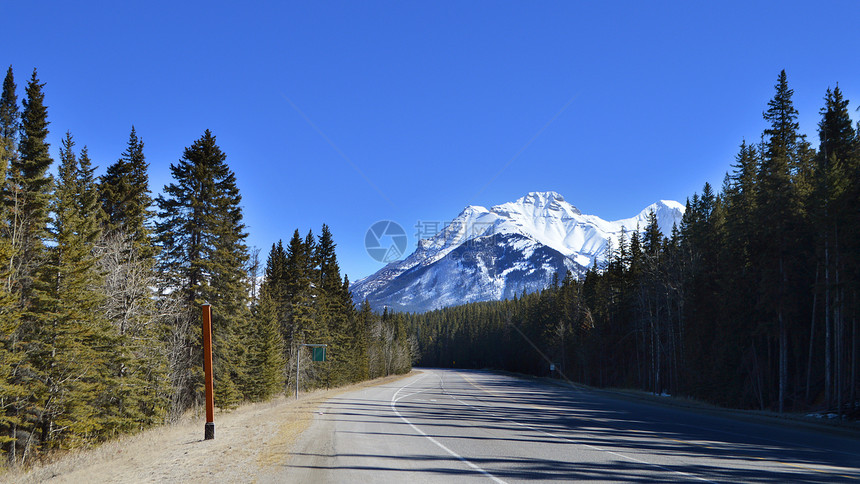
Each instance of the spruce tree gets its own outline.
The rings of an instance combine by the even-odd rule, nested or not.
[[[155,249],[150,235],[153,213],[143,144],[133,126],[126,149],[99,180],[96,201],[99,207],[91,212],[100,215],[92,218],[101,222],[105,228],[100,243],[100,267],[105,276],[103,311],[114,326],[119,336],[117,352],[123,360],[117,371],[119,386],[114,392],[123,402],[108,405],[114,411],[112,432],[122,432],[144,427],[163,420],[165,411],[167,390],[164,383],[167,363],[164,343],[166,332],[158,315],[158,304],[151,288],[156,286],[153,273]],[[82,166],[86,158],[82,155]]]
[[[48,238],[48,216],[52,179],[47,170],[52,161],[49,154],[46,139],[48,132],[47,110],[44,104],[43,84],[39,82],[34,69],[23,103],[19,136],[19,157],[12,156],[6,193],[8,211],[6,229],[11,241],[7,287],[15,296],[17,303],[16,313],[19,317],[16,332],[12,337],[12,348],[24,350],[23,357],[14,368],[11,384],[22,391],[12,398],[9,409],[14,416],[13,435],[28,435],[26,441],[11,449],[14,458],[21,463],[40,447],[40,438],[45,437],[47,379],[43,371],[41,355],[45,343],[44,330],[46,318],[57,307],[52,290],[51,272],[47,269],[48,257],[45,242]]]
[[[354,324],[352,331],[356,338],[356,353],[358,357],[355,370],[357,381],[362,381],[372,377],[371,370],[371,362],[370,355],[372,351],[371,344],[371,334],[374,324],[374,314],[366,298],[362,303],[357,313],[353,319]]]
[[[226,162],[226,156],[221,150],[211,132],[207,129],[201,138],[185,149],[182,159],[170,167],[175,182],[164,186],[164,193],[157,198],[159,221],[156,226],[158,244],[161,251],[159,266],[163,285],[170,290],[179,291],[185,306],[186,317],[193,321],[199,320],[199,306],[206,302],[213,306],[214,371],[218,406],[231,407],[237,404],[240,396],[236,379],[241,377],[243,355],[239,342],[247,309],[248,285],[243,269],[248,257],[240,197],[234,174]],[[196,362],[192,370],[195,380],[184,390],[199,398],[199,386],[202,368]],[[199,355],[202,343],[199,329],[194,329],[189,337],[190,350]],[[198,328],[199,324],[193,323],[190,328]]]
[[[269,254],[264,272],[264,279],[260,288],[260,301],[267,299],[275,312],[278,325],[279,334],[282,342],[281,346],[283,351],[282,360],[286,362],[289,358],[291,335],[291,325],[289,321],[289,298],[287,294],[287,254],[280,239],[277,244],[273,244]]]
[[[19,130],[19,121],[20,115],[17,101],[16,86],[11,65],[4,79],[2,93],[0,97],[0,181],[4,186],[3,192],[5,193],[5,186],[7,173],[11,164],[17,153],[17,138]]]
[[[16,373],[21,366],[24,356],[16,337],[20,320],[20,312],[15,296],[9,289],[4,282],[0,287],[0,455],[4,452],[14,463],[15,457],[16,430],[21,421],[16,412],[18,405],[15,404],[21,401],[26,394]],[[5,237],[0,237],[0,260],[8,261],[12,254],[10,241]],[[4,263],[0,268],[0,280],[6,281],[9,276],[10,268]]]
[[[312,233],[303,241],[296,230],[287,248],[284,274],[289,310],[289,328],[284,328],[284,333],[294,343],[308,343],[313,317],[314,283],[313,242]]]
[[[759,210],[757,218],[759,229],[760,256],[767,259],[763,261],[760,285],[763,306],[771,308],[778,348],[778,389],[777,406],[779,411],[783,412],[787,394],[788,376],[787,372],[788,334],[788,321],[791,304],[787,293],[792,275],[791,260],[791,244],[792,230],[796,225],[799,198],[793,183],[793,176],[800,162],[799,152],[801,142],[797,120],[798,113],[792,102],[793,90],[788,88],[787,77],[783,69],[778,77],[775,96],[768,104],[768,108],[763,117],[770,125],[765,131],[765,140],[758,181],[760,187],[757,203]]]
[[[100,199],[106,218],[107,232],[112,235],[117,234],[130,239],[137,255],[142,258],[151,258],[154,254],[154,250],[150,237],[150,225],[153,214],[151,208],[152,203],[147,172],[148,166],[143,152],[144,142],[137,136],[136,129],[132,126],[126,149],[118,160],[107,168],[106,174],[100,178]]]
[[[15,296],[12,292],[13,268],[9,263],[14,255],[6,202],[7,192],[7,174],[9,166],[17,154],[17,137],[19,129],[19,113],[17,101],[16,87],[11,65],[4,80],[2,94],[0,98],[0,194],[3,198],[0,202],[0,267],[0,452],[6,451],[11,460],[15,462],[15,435],[20,419],[16,414],[17,404],[25,394],[25,389],[18,383],[17,369],[21,367],[24,356],[17,337],[21,314]]]
[[[336,246],[328,226],[324,223],[315,248],[314,257],[318,265],[317,279],[316,318],[319,323],[311,337],[317,341],[329,344],[330,363],[327,367],[326,379],[329,386],[337,386],[348,381],[351,370],[350,356],[352,349],[349,318],[343,285],[335,250]]]
[[[844,343],[839,336],[844,333],[842,315],[846,314],[847,304],[845,300],[844,281],[851,278],[850,273],[851,254],[857,254],[857,221],[858,183],[856,177],[860,172],[855,154],[857,147],[857,136],[848,111],[848,103],[838,86],[834,89],[826,89],[825,105],[820,111],[821,119],[818,125],[820,143],[815,165],[814,188],[811,206],[818,236],[817,245],[823,262],[824,284],[824,319],[825,327],[824,350],[824,383],[825,402],[829,407],[836,397],[837,403],[841,403],[838,393],[844,376],[840,374],[839,350]]]
[[[653,210],[648,213],[647,223],[643,235],[643,247],[644,251],[647,255],[654,256],[659,252],[662,242],[663,236],[659,228],[656,214]]]
[[[68,132],[60,149],[59,182],[51,204],[54,243],[50,246],[47,261],[39,270],[39,284],[45,293],[34,299],[34,315],[40,327],[35,336],[36,349],[30,356],[44,386],[35,397],[45,403],[39,416],[39,429],[42,449],[75,447],[100,438],[103,434],[104,421],[100,413],[104,408],[97,403],[107,393],[114,356],[115,334],[101,311],[103,280],[92,248],[100,230],[95,215],[82,210],[97,207],[96,190],[88,160],[82,170],[73,149],[74,143]]]
[[[47,108],[44,104],[43,84],[39,82],[35,68],[26,89],[26,97],[23,103],[19,150],[20,156],[12,161],[10,195],[11,213],[9,214],[16,244],[14,264],[17,278],[16,288],[24,307],[29,304],[36,270],[39,266],[48,229],[48,208],[52,185],[52,177],[47,171],[52,162],[49,152],[49,145],[46,140],[48,132]]]
[[[285,312],[286,300],[286,282],[285,278],[286,254],[281,239],[277,244],[273,244],[267,259],[266,267],[264,271],[264,280],[260,289],[261,297],[267,297],[271,299],[279,316],[279,321],[283,321],[283,313]]]
[[[247,359],[246,381],[243,387],[245,395],[252,401],[265,401],[284,390],[286,368],[284,358],[283,340],[280,331],[275,301],[265,294],[256,308],[252,318],[253,326],[248,335],[247,344],[249,351]]]

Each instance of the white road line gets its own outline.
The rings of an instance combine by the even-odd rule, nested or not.
[[[506,484],[506,482],[494,476],[485,470],[458,454],[435,439],[416,426],[400,414],[396,407],[397,402],[401,399],[423,392],[424,391],[416,392],[398,398],[398,394],[407,387],[423,379],[423,376],[403,386],[395,392],[391,399],[390,405],[394,413],[414,430],[431,441],[440,448],[452,456],[456,458],[478,472],[497,483]]]
[[[608,453],[617,457],[658,468],[668,472],[684,476],[688,478],[710,483],[715,484],[715,482],[684,472],[672,469],[656,464],[595,446],[575,441],[514,420],[472,405],[463,401],[446,391],[443,385],[443,391],[452,398],[461,404],[482,412],[488,413],[498,418],[560,440],[579,445],[595,450]],[[467,378],[461,375],[461,378],[472,386],[477,386]]]

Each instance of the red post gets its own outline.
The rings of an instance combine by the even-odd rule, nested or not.
[[[211,306],[205,303],[202,307],[203,331],[203,348],[205,383],[206,425],[205,423],[204,440],[214,439],[214,404],[213,381],[212,356],[211,319]]]

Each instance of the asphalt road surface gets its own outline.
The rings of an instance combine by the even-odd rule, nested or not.
[[[433,369],[394,383],[342,395],[324,403],[310,428],[302,435],[288,461],[279,470],[276,481],[303,483],[408,483],[585,481],[630,482],[847,482],[860,480],[860,440],[779,425],[754,423],[669,407],[615,399],[602,393],[572,389],[488,372]]]

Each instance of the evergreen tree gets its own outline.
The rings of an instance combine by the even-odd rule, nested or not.
[[[840,412],[843,398],[839,393],[844,386],[843,361],[838,355],[844,351],[844,315],[849,311],[843,281],[852,279],[850,267],[852,262],[856,264],[858,224],[858,184],[856,177],[860,172],[855,154],[858,145],[857,136],[848,113],[848,103],[838,86],[834,90],[826,89],[825,105],[820,112],[822,117],[818,126],[820,143],[815,165],[814,188],[810,203],[817,232],[817,245],[819,249],[819,258],[823,260],[824,281],[823,286],[825,335],[824,340],[824,391],[826,405],[831,406],[835,399]],[[810,353],[810,370],[812,358]]]
[[[759,247],[757,240],[758,229],[757,180],[760,157],[758,150],[744,141],[740,147],[724,190],[725,238],[719,250],[723,273],[718,274],[719,292],[716,296],[722,299],[720,304],[722,337],[717,341],[721,356],[726,360],[719,365],[708,365],[709,370],[718,371],[721,375],[732,374],[737,378],[744,377],[747,382],[757,382],[758,362],[758,347],[761,339],[760,328],[750,322],[764,319],[758,314],[765,309],[758,304],[758,290],[760,265],[763,261],[757,252]],[[744,400],[744,381],[728,380],[722,377],[726,384],[714,392],[721,395],[722,403],[735,405]],[[747,397],[750,405],[765,408],[764,391],[753,390],[754,399]],[[709,400],[716,401],[715,395],[706,395]],[[748,361],[746,369],[741,367],[743,360]],[[710,291],[718,291],[716,287],[710,285]],[[749,376],[750,372],[757,376]]]
[[[96,188],[85,152],[83,170],[73,150],[74,142],[67,132],[60,151],[59,182],[52,201],[54,243],[49,250],[48,262],[40,267],[40,284],[44,284],[45,296],[34,299],[34,314],[40,327],[35,336],[36,350],[31,355],[34,367],[39,373],[44,386],[36,396],[43,404],[39,417],[39,429],[42,449],[78,446],[100,438],[105,422],[100,413],[104,408],[98,404],[105,396],[112,377],[110,370],[114,356],[115,334],[101,312],[103,280],[92,248],[100,230],[93,214],[82,211],[97,207]]]
[[[118,401],[112,402],[110,408],[114,410],[114,432],[122,432],[144,427],[163,420],[166,409],[166,364],[164,343],[166,332],[159,319],[157,303],[151,288],[156,286],[153,275],[155,249],[150,235],[153,213],[150,208],[152,201],[148,184],[147,164],[143,152],[143,143],[132,126],[127,148],[118,160],[107,168],[106,174],[99,178],[96,202],[99,207],[92,209],[100,215],[91,219],[102,222],[105,228],[100,245],[100,267],[105,276],[103,312],[114,325],[119,337],[117,352],[123,360],[116,371],[118,387],[113,390]]]
[[[756,179],[758,172],[759,155],[754,145],[749,145],[744,141],[741,145],[729,179],[730,183],[725,193],[728,213],[727,217],[730,240],[729,245],[736,248],[739,261],[745,272],[749,272],[749,266],[751,254],[749,244],[753,236],[754,226],[754,215],[757,211],[756,202]]]
[[[143,151],[143,141],[137,136],[136,129],[132,127],[126,150],[121,155],[120,159],[108,167],[106,173],[100,180],[100,199],[105,215],[108,234],[119,234],[130,239],[135,250],[141,258],[151,258],[155,253],[150,237],[150,224],[153,214],[150,208],[152,204],[147,173],[148,167]]]
[[[246,381],[244,387],[244,393],[251,401],[263,401],[269,399],[284,389],[286,367],[285,368],[283,341],[280,331],[275,301],[265,294],[256,308],[253,318],[253,327],[249,334],[248,342],[249,354],[247,360]]]
[[[656,214],[653,210],[648,213],[647,223],[643,235],[643,248],[645,253],[649,255],[654,256],[660,251],[662,242],[663,236],[659,228]]]
[[[6,450],[10,459],[15,462],[15,434],[21,420],[16,414],[18,407],[17,403],[25,396],[26,390],[20,385],[17,370],[21,366],[24,356],[17,337],[21,314],[15,296],[12,292],[13,268],[9,263],[14,255],[6,202],[7,192],[7,173],[10,165],[17,155],[17,137],[19,129],[19,114],[15,84],[11,65],[4,80],[2,94],[0,98],[0,194],[4,199],[0,201],[0,271],[0,452]]]
[[[782,413],[786,399],[788,380],[788,319],[792,310],[788,291],[792,275],[791,260],[791,232],[796,226],[799,198],[792,181],[800,162],[799,155],[801,140],[798,130],[797,113],[792,101],[793,91],[788,88],[787,77],[784,70],[780,74],[775,88],[776,94],[768,104],[768,108],[763,117],[770,125],[765,131],[765,142],[759,177],[758,216],[760,255],[768,258],[762,266],[760,286],[763,308],[771,308],[776,338],[778,342],[778,387],[777,408]]]
[[[328,226],[324,223],[315,248],[314,257],[318,264],[317,279],[316,320],[320,323],[311,336],[317,341],[329,344],[330,362],[327,366],[326,378],[327,386],[337,386],[347,382],[351,373],[352,336],[349,334],[351,313],[347,310],[353,306],[347,302],[335,251],[336,245]]]
[[[239,343],[243,321],[246,321],[248,289],[243,267],[248,257],[245,242],[246,234],[240,205],[241,199],[234,174],[226,163],[226,156],[216,144],[214,135],[207,129],[203,136],[186,149],[180,162],[170,166],[175,182],[164,187],[164,194],[157,198],[159,221],[156,225],[158,243],[161,250],[159,267],[165,286],[180,291],[188,319],[197,319],[200,305],[208,301],[213,307],[214,370],[218,406],[230,407],[236,405],[240,396],[236,380],[243,366],[241,349]],[[198,329],[189,339],[192,351],[199,352],[202,344]],[[195,364],[196,385],[200,384],[201,368]],[[182,390],[199,395],[199,386],[192,386]]]
[[[266,267],[264,271],[264,281],[261,286],[261,297],[267,297],[271,299],[277,313],[279,322],[283,322],[285,310],[287,294],[286,281],[286,270],[287,256],[281,240],[279,240],[277,244],[273,244],[267,259]]]
[[[290,339],[294,344],[307,343],[311,336],[313,321],[314,279],[315,265],[313,259],[313,253],[314,241],[312,231],[303,241],[296,229],[287,249],[285,275],[290,316],[289,333]]]
[[[21,125],[19,150],[21,155],[12,161],[11,174],[10,202],[12,206],[10,216],[15,250],[14,269],[17,277],[16,289],[24,306],[29,304],[36,270],[40,264],[44,246],[43,241],[47,237],[49,196],[52,188],[52,176],[46,172],[52,161],[49,152],[49,145],[46,140],[48,133],[47,108],[44,104],[43,84],[38,80],[35,68],[27,86]]]
[[[10,460],[15,461],[16,438],[17,428],[22,422],[16,412],[20,406],[19,402],[26,396],[26,389],[21,386],[17,372],[25,356],[17,341],[18,327],[20,323],[20,311],[15,297],[5,283],[0,285],[0,453],[6,452]],[[0,236],[0,260],[8,261],[12,254],[12,247],[8,238]],[[10,268],[4,263],[0,272],[0,277],[4,282],[9,276]]]
[[[3,85],[2,96],[0,96],[0,181],[4,186],[4,193],[7,173],[11,164],[17,153],[17,138],[19,130],[19,121],[20,115],[17,101],[16,86],[13,74],[12,67],[10,66],[4,79]]]
[[[362,381],[372,377],[371,366],[371,345],[370,334],[373,327],[374,317],[372,310],[366,299],[362,303],[358,312],[353,320],[354,324],[353,334],[356,334],[356,353],[358,357],[356,368],[356,380]]]
[[[49,155],[46,139],[48,132],[47,110],[44,104],[43,84],[39,83],[35,69],[26,90],[19,135],[18,156],[12,156],[6,193],[7,197],[6,228],[11,246],[6,288],[15,295],[18,304],[15,313],[18,317],[17,330],[11,338],[11,349],[24,351],[12,374],[11,386],[22,391],[11,396],[10,412],[13,417],[12,434],[19,442],[10,449],[13,458],[21,463],[40,447],[40,440],[46,437],[45,424],[47,412],[45,394],[48,387],[41,360],[45,340],[43,331],[48,313],[56,307],[55,295],[52,291],[51,273],[47,267],[48,257],[44,242],[48,237],[48,216],[52,179],[47,170],[52,161]],[[7,100],[11,100],[12,78],[7,74]],[[7,102],[7,108],[13,111],[12,102]],[[11,124],[3,129],[12,129]]]

